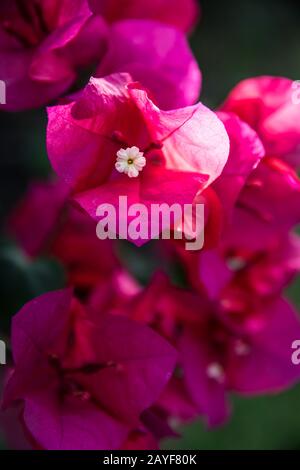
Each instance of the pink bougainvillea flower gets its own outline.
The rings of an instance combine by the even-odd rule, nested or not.
[[[48,103],[66,91],[75,80],[77,68],[88,65],[93,61],[97,60],[102,53],[106,31],[106,27],[101,17],[92,15],[86,0],[2,0],[0,8],[0,44],[1,78],[6,83],[6,103],[0,107],[10,111],[17,111],[41,106]]]
[[[243,246],[250,247],[254,250],[260,250],[277,243],[278,236],[285,236],[287,232],[297,226],[300,221],[300,182],[299,178],[292,168],[276,158],[265,158],[257,168],[250,176],[245,187],[241,193],[237,202],[231,226],[228,228],[228,232],[224,237],[224,243],[226,238],[230,239],[229,243],[238,247]]]
[[[29,432],[42,447],[48,449],[115,449],[121,447],[132,429],[138,426],[141,413],[153,404],[170,378],[176,357],[175,351],[169,344],[150,329],[126,318],[99,314],[97,321],[90,319],[87,310],[73,298],[69,290],[48,293],[26,304],[13,320],[12,339],[15,369],[6,386],[3,406],[7,407],[19,400],[24,402],[24,422]]]
[[[77,290],[77,294],[88,294],[94,287],[110,278],[119,268],[119,262],[116,255],[112,240],[99,240],[96,234],[93,222],[86,214],[73,207],[68,206],[66,211],[64,223],[61,224],[55,235],[49,248],[49,253],[57,258],[62,263],[66,270],[68,285],[72,286]]]
[[[201,82],[201,72],[184,36],[180,31],[153,21],[137,20],[128,20],[116,23],[112,26],[109,32],[107,51],[106,55],[102,59],[95,75],[101,77],[117,72],[129,72],[134,80],[141,82],[149,91],[152,99],[163,109],[173,109],[193,104],[199,98]]]
[[[165,438],[178,437],[177,433],[173,431],[168,422],[168,418],[160,407],[154,406],[144,412],[142,416],[142,421],[147,429],[149,429],[150,433],[155,437],[158,442]]]
[[[105,283],[101,283],[95,290],[89,301],[89,308],[93,315],[97,316],[99,311],[104,311],[109,312],[109,314],[126,316],[141,323],[146,324],[157,330],[160,334],[175,344],[176,342],[177,325],[179,321],[186,317],[186,303],[191,300],[191,296],[187,295],[185,299],[182,291],[173,287],[165,274],[161,272],[156,273],[150,283],[143,289],[130,277],[128,273],[120,270]]]
[[[177,326],[188,322],[193,322],[198,315],[192,309],[198,305],[194,300],[198,301],[198,296],[179,288],[173,286],[170,282],[168,278],[164,273],[159,272],[154,275],[152,280],[146,288],[138,292],[129,300],[124,308],[124,312],[134,320],[150,325],[171,342],[176,345],[180,328]],[[189,310],[185,307],[190,304]]]
[[[245,80],[240,83],[231,91],[222,108],[223,110],[233,112],[238,115],[254,129],[256,130],[262,141],[269,156],[275,156],[283,158],[299,167],[300,155],[300,117],[299,90],[294,86],[293,81],[285,78],[277,77],[263,76]]]
[[[217,112],[217,114],[224,124],[230,140],[230,153],[226,164],[221,174],[208,189],[198,194],[194,200],[195,205],[201,203],[205,205],[205,226],[204,247],[210,249],[216,246],[220,241],[223,235],[224,230],[230,222],[232,217],[232,213],[240,193],[253,169],[257,166],[265,154],[264,148],[256,132],[232,113]],[[185,226],[185,233],[188,233],[188,228]]]
[[[300,379],[299,368],[291,363],[291,344],[300,333],[300,326],[299,319],[289,304],[285,301],[280,299],[267,306],[260,312],[264,322],[264,327],[260,323],[260,328],[242,333],[235,332],[229,328],[211,313],[204,314],[203,307],[199,312],[199,323],[191,328],[187,326],[181,339],[181,356],[187,386],[200,412],[204,414],[210,426],[221,424],[228,418],[230,410],[227,398],[227,393],[233,391],[247,396],[265,393],[272,393],[280,391],[293,384]]]
[[[92,78],[87,86],[74,102],[66,105],[52,107],[48,109],[49,119],[47,138],[48,152],[53,168],[72,188],[74,200],[95,220],[100,220],[97,210],[100,205],[109,204],[118,209],[119,205],[119,196],[126,196],[128,206],[140,202],[146,207],[149,217],[151,204],[172,203],[184,204],[192,203],[196,194],[205,188],[219,176],[227,160],[229,149],[228,137],[223,125],[216,115],[201,104],[172,111],[161,111],[151,101],[144,90],[132,83],[129,74],[117,74],[101,79]],[[130,152],[134,148],[138,149],[146,160],[146,164],[133,176],[116,168],[117,155],[120,150],[128,154],[127,165],[135,164]],[[135,218],[120,211],[119,223],[125,224]],[[157,236],[164,227],[160,223],[155,227],[149,222],[149,226]],[[142,242],[148,241],[151,236],[149,232],[142,237]]]
[[[27,255],[34,257],[41,255],[48,255],[55,256],[63,265],[66,271],[68,284],[76,288],[78,292],[86,293],[100,282],[106,282],[115,270],[120,269],[111,241],[98,239],[93,222],[88,215],[69,204],[67,199],[69,191],[65,185],[54,181],[48,182],[35,182],[31,184],[24,197],[13,211],[8,222],[8,229]]]
[[[146,0],[89,0],[90,8],[96,13],[101,15],[109,22],[113,22],[125,19],[150,19],[159,21],[174,26],[179,29],[185,31],[190,30],[195,24],[199,15],[199,5],[197,0],[153,0],[150,2]]]
[[[141,430],[132,431],[126,441],[122,446],[122,450],[159,450],[158,444],[156,440],[152,435],[152,434],[143,429]]]
[[[171,247],[169,242],[169,248],[170,252],[167,256],[173,256],[180,263],[187,281],[192,288],[199,293],[211,299],[218,299],[221,289],[226,286],[233,276],[233,275],[227,263],[227,260],[220,248],[206,249],[196,253],[189,253],[181,244],[173,243]]]
[[[204,290],[210,299],[218,299],[222,290],[231,283],[235,286],[234,291],[237,292],[236,286],[249,293],[251,299],[269,300],[281,295],[282,291],[300,270],[300,238],[295,234],[291,233],[278,237],[265,247],[234,237],[235,238],[226,237],[217,249],[204,250],[196,254],[192,254],[184,249],[182,245],[173,243],[169,250],[168,256],[177,257],[183,266],[186,277],[190,285],[201,294]],[[251,225],[247,228],[251,231]]]
[[[204,245],[204,249],[210,249],[218,245],[223,236],[224,231],[232,219],[232,213],[240,193],[252,171],[255,169],[265,154],[264,148],[257,134],[249,125],[242,121],[233,113],[218,112],[217,114],[223,123],[228,134],[230,142],[230,151],[228,159],[224,168],[220,176],[205,190],[197,195],[193,201],[194,205],[199,204],[205,204],[204,220],[205,224]],[[185,227],[185,234],[193,235],[192,220]],[[196,220],[193,221],[195,226]],[[189,227],[191,231],[189,234]]]
[[[232,247],[227,247],[227,251],[231,249],[232,257],[229,257],[229,263],[234,266],[240,264],[240,269],[242,276],[242,282],[256,295],[268,297],[273,296],[280,295],[282,291],[293,279],[300,271],[300,237],[292,233],[285,237],[279,238],[276,244],[274,244],[261,252],[247,253],[240,252],[237,250],[235,254]]]
[[[51,242],[51,238],[56,231],[60,221],[60,216],[65,207],[69,191],[67,187],[54,181],[43,182],[32,182],[29,186],[24,196],[14,209],[11,214],[8,221],[8,230],[20,245],[27,255],[34,257],[44,252]]]
[[[119,315],[122,314],[126,316],[128,314],[127,307],[130,302],[141,292],[141,287],[135,279],[125,270],[119,267],[119,269],[114,269],[109,277],[108,276],[96,285],[91,294],[88,300],[88,304],[91,315],[95,315],[98,316],[100,311],[105,311],[110,313]]]
[[[109,28],[102,16],[91,14],[87,0],[50,0],[4,0],[0,8],[0,56],[2,64],[2,76],[7,88],[5,109],[15,111],[41,106],[58,97],[69,89],[76,77],[78,69],[100,61],[98,77],[119,71],[132,73],[134,79],[139,80],[150,89],[160,106],[167,109],[193,104],[199,95],[201,82],[201,74],[182,32],[173,27],[150,20],[130,20],[118,22]],[[151,77],[155,74],[155,80]]]
[[[265,150],[256,132],[232,113],[219,112],[218,115],[224,124],[230,139],[230,153],[226,164],[222,173],[212,186],[212,188],[218,196],[224,209],[224,213],[229,217],[241,190],[244,186],[248,177],[261,160],[265,155]]]
[[[194,402],[192,401],[191,396],[182,377],[176,377],[174,373],[172,379],[168,383],[155,406],[155,408],[167,418],[171,425],[175,420],[181,423],[187,423],[197,418],[199,412]],[[181,373],[183,369],[179,369]]]
[[[22,405],[20,406],[12,407],[4,411],[0,409],[0,431],[4,438],[5,443],[8,449],[13,450],[29,450],[32,448],[30,444],[26,438],[24,429],[23,429],[21,417],[22,415]],[[9,366],[1,367],[0,372],[0,396],[2,400],[3,391],[12,371]]]
[[[203,287],[211,301],[218,302],[220,306],[217,312],[221,316],[223,321],[235,331],[241,332],[252,332],[265,327],[266,321],[263,312],[269,304],[277,301],[286,286],[300,270],[300,245],[298,236],[292,234],[278,240],[277,244],[258,252],[244,251],[228,246],[215,250],[203,252],[187,265],[190,277],[198,278],[198,284],[194,282],[195,289],[203,295]],[[214,281],[218,272],[218,279]]]
[[[198,283],[194,282],[195,290],[191,291],[175,288],[166,279],[158,277],[130,303],[129,315],[139,321],[146,322],[175,344],[179,350],[178,367],[181,372],[177,379],[176,394],[169,392],[170,383],[164,391],[165,399],[158,402],[158,406],[182,419],[192,417],[196,406],[198,413],[203,414],[211,426],[220,424],[228,418],[230,409],[227,399],[228,392],[236,392],[249,395],[275,392],[287,388],[300,379],[299,367],[293,365],[291,359],[291,345],[300,333],[300,321],[290,305],[279,297],[279,282],[282,288],[291,272],[285,267],[287,277],[280,280],[276,279],[277,284],[273,290],[255,290],[262,282],[266,275],[274,273],[275,263],[271,266],[256,264],[256,274],[262,278],[254,285],[252,276],[247,277],[247,272],[242,269],[234,271],[227,264],[216,252],[201,252],[200,254],[186,253],[186,256],[198,260],[198,271],[194,271],[194,276],[199,278]],[[281,259],[277,267],[284,265]]]
[[[209,425],[220,424],[227,419],[230,411],[226,394],[231,391],[247,395],[277,392],[290,386],[300,379],[299,368],[293,365],[291,359],[291,345],[300,333],[300,323],[299,318],[288,303],[280,297],[286,285],[300,269],[300,253],[299,236],[285,234],[285,238],[277,235],[277,241],[258,250],[252,243],[246,248],[244,241],[227,244],[223,240],[218,249],[193,253],[187,252],[174,243],[188,280],[194,291],[193,301],[186,302],[186,313],[177,327],[181,330],[176,343],[180,351],[179,362],[183,368],[183,377],[192,399],[198,406],[198,410],[206,416]],[[165,289],[164,297],[173,296]],[[253,231],[252,236],[257,236],[257,232]],[[176,305],[181,302],[176,297]]]
[[[199,312],[197,311],[198,303],[198,295],[173,286],[165,275],[159,272],[154,277],[147,287],[143,291],[141,289],[125,301],[122,313],[135,320],[141,323],[147,324],[163,336],[175,346],[179,346],[183,325],[193,325],[198,319]],[[152,411],[161,421],[158,427],[164,429],[165,437],[174,437],[174,433],[172,430],[172,424],[175,419],[181,422],[186,422],[195,418],[199,412],[189,393],[181,376],[173,376],[161,394]],[[121,309],[117,310],[113,309],[113,313],[120,314]],[[119,291],[115,287],[115,296],[119,295]],[[181,360],[179,356],[179,368],[181,365]],[[159,430],[156,433],[152,430],[155,434],[159,434]]]
[[[215,307],[212,308],[216,316],[220,316],[222,322],[232,331],[242,337],[246,334],[253,334],[268,327],[268,317],[264,312],[269,310],[271,304],[276,303],[286,287],[300,271],[300,248],[299,237],[293,233],[277,238],[277,242],[264,247],[259,248],[251,243],[248,247],[243,240],[239,242],[237,237],[232,245],[228,239],[216,249],[203,251],[196,254],[192,254],[174,244],[182,264],[185,273],[190,284],[199,294],[203,302],[203,298],[208,297]]]

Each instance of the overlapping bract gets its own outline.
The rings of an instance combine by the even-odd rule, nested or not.
[[[181,30],[185,31],[192,28],[197,20],[199,15],[199,6],[196,0],[155,0],[151,2],[144,0],[88,0],[91,8],[93,12],[104,16],[109,23],[129,18],[140,19],[153,19],[163,23],[170,24]]]
[[[138,80],[142,78],[162,107],[169,108],[193,104],[198,96],[201,84],[201,74],[183,33],[174,24],[172,7],[170,19],[166,13],[164,2],[159,1],[140,16],[138,2],[129,3],[121,15],[121,2],[112,2],[107,10],[106,2],[99,2],[101,15],[98,8],[91,10],[87,0],[3,0],[0,7],[0,48],[1,80],[5,83],[6,93],[5,102],[0,107],[9,111],[20,111],[45,105],[65,94],[75,82],[83,68],[99,65],[97,73],[102,76],[112,72],[122,71],[129,72]],[[183,30],[190,26],[195,19],[196,11],[194,2],[190,1],[191,7],[188,23],[181,25]],[[116,19],[123,20],[110,25],[111,17],[114,10]],[[156,80],[152,79],[155,72]]]
[[[300,240],[295,230],[300,220],[300,181],[298,176],[300,139],[299,111],[292,80],[276,77],[259,77],[245,80],[235,87],[219,110],[212,111],[197,101],[202,77],[183,34],[192,28],[198,13],[195,1],[163,1],[28,1],[15,1],[0,6],[0,54],[8,83],[6,110],[19,110],[43,105],[63,95],[75,80],[79,66],[98,65],[86,87],[48,108],[47,148],[52,168],[61,180],[33,184],[8,221],[8,229],[28,256],[52,255],[65,267],[67,289],[48,293],[26,304],[13,319],[12,332],[13,362],[3,385],[4,424],[11,446],[22,449],[27,441],[35,448],[62,449],[155,449],[164,437],[176,436],[174,418],[184,423],[201,416],[210,427],[224,423],[231,415],[230,392],[248,396],[282,391],[300,380],[300,368],[291,362],[292,342],[300,337],[300,319],[283,293],[300,269]],[[149,208],[156,203],[205,204],[205,246],[199,253],[186,252],[183,241],[158,241],[153,255],[165,266],[179,265],[185,278],[179,287],[159,269],[144,288],[130,272],[112,240],[100,241],[96,235],[97,207],[103,203],[119,207],[119,196],[128,196],[128,204],[142,203]],[[117,164],[128,155],[140,158],[136,171],[130,172]],[[165,227],[159,226],[152,231],[157,236]]]
[[[197,194],[201,192],[220,175],[227,160],[229,148],[228,136],[222,123],[213,112],[201,104],[169,111],[162,111],[150,100],[145,91],[126,74],[115,74],[102,79],[92,78],[87,86],[72,103],[48,108],[49,119],[47,137],[48,154],[54,169],[70,188],[77,203],[96,221],[99,217],[97,210],[100,205],[110,204],[119,211],[119,196],[125,196],[129,205],[142,204],[150,210],[151,204],[192,204]],[[125,147],[130,148],[135,147],[143,152],[146,162],[137,178],[129,178],[127,174],[118,172],[115,167],[118,152]],[[152,233],[160,234],[164,226],[152,227]]]
[[[125,443],[131,431],[139,430],[141,413],[153,403],[168,380],[172,372],[176,356],[175,350],[149,328],[133,322],[125,318],[106,316],[104,312],[92,320],[84,308],[72,295],[69,290],[46,294],[24,306],[13,321],[12,335],[15,369],[7,383],[4,398],[4,407],[17,400],[24,400],[24,424],[35,441],[44,448],[56,450],[65,449],[96,449],[119,448]]]

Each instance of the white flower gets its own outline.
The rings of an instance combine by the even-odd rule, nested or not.
[[[207,376],[211,379],[213,379],[220,383],[223,383],[225,378],[224,374],[224,370],[221,364],[217,363],[218,362],[214,362],[209,364],[206,370]]]
[[[137,177],[142,170],[146,164],[146,160],[144,156],[143,152],[140,151],[138,147],[134,146],[129,148],[124,149],[120,149],[117,153],[117,160],[115,164],[115,167],[118,172],[127,174],[130,178]]]
[[[249,345],[248,344],[241,340],[237,340],[234,347],[235,352],[238,356],[242,356],[247,355],[249,354],[251,350]]]

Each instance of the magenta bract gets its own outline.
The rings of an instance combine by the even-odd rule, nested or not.
[[[24,400],[24,421],[31,435],[43,447],[49,449],[104,449],[121,447],[131,429],[138,426],[140,414],[156,400],[169,379],[173,370],[176,354],[170,345],[147,327],[122,317],[99,315],[97,321],[91,321],[84,307],[71,297],[71,292],[67,290],[45,294],[29,303],[14,317],[12,338],[15,369],[6,386],[3,405],[8,406],[17,400]]]

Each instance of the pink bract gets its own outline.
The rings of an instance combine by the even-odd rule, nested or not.
[[[150,2],[147,0],[88,0],[93,12],[102,15],[109,22],[113,22],[125,19],[150,19],[155,20],[172,25],[184,31],[190,30],[195,24],[199,15],[199,6],[197,0],[153,0]]]
[[[40,181],[38,182],[32,182],[29,186],[24,196],[13,210],[8,221],[8,229],[13,236],[27,255],[34,257],[44,252],[47,246],[50,244],[60,222],[61,214],[66,204],[68,193],[68,189],[65,185],[52,181],[46,182]]]
[[[234,244],[239,247],[243,245],[254,250],[258,250],[265,249],[277,242],[279,236],[286,236],[286,233],[295,228],[300,221],[300,180],[295,171],[290,167],[280,160],[275,158],[265,158],[250,176],[246,185],[240,195],[234,211],[232,222],[224,236],[224,243],[229,238],[229,243]]]
[[[255,131],[248,125],[232,113],[219,112],[218,116],[224,124],[230,139],[230,151],[228,159],[222,173],[212,186],[219,198],[224,208],[225,217],[230,218],[232,210],[237,200],[240,193],[252,171],[256,168],[260,161],[265,155],[265,151],[263,145]]]
[[[151,98],[161,109],[173,109],[194,104],[199,97],[201,85],[201,73],[184,35],[174,28],[153,21],[137,20],[128,20],[114,23],[109,31],[107,51],[100,63],[95,76],[102,77],[117,72],[125,72],[130,73],[134,80],[139,81],[148,91]]]
[[[143,89],[136,84],[131,83],[130,75],[116,74],[103,79],[92,78],[82,93],[70,104],[48,108],[49,119],[47,137],[48,154],[54,170],[72,188],[74,200],[93,218],[97,220],[96,210],[100,204],[110,204],[118,208],[119,196],[127,196],[128,205],[141,202],[148,208],[153,204],[192,203],[195,195],[204,189],[220,175],[227,160],[229,149],[228,137],[223,125],[214,113],[201,104],[171,111],[162,111],[152,103]],[[115,170],[116,154],[120,148],[137,146],[146,156],[146,165],[137,178],[131,178]],[[157,235],[163,228],[159,226],[155,228]]]
[[[88,312],[76,300],[72,299],[70,291],[66,290],[46,294],[26,304],[13,320],[12,340],[15,369],[5,388],[4,403],[6,407],[18,400],[24,400],[24,421],[31,435],[45,449],[116,449],[123,445],[131,429],[138,426],[140,414],[156,400],[169,379],[173,369],[176,356],[174,349],[165,341],[147,327],[122,317],[108,316],[99,314],[97,321],[89,319]]]
[[[181,354],[187,385],[193,399],[197,403],[200,412],[205,415],[210,426],[218,425],[224,422],[228,417],[230,410],[227,398],[227,392],[232,391],[248,396],[265,393],[274,393],[282,390],[298,381],[300,377],[298,367],[292,364],[291,357],[291,344],[300,332],[300,324],[297,315],[286,301],[279,299],[260,312],[265,322],[265,327],[251,333],[238,335],[217,319],[210,315],[199,318],[199,327],[187,328],[182,338],[181,349]]]
[[[13,111],[19,111],[40,106],[48,103],[67,91],[76,78],[78,67],[86,66],[101,56],[106,36],[106,26],[101,17],[93,17],[86,0],[48,0],[44,1],[22,0],[2,0],[0,8],[0,40],[1,78],[6,84],[6,104],[1,106],[4,110]]]
[[[109,279],[113,272],[120,268],[111,240],[98,240],[93,221],[86,213],[71,205],[68,200],[68,189],[64,184],[53,181],[48,182],[35,182],[30,185],[24,196],[12,212],[8,222],[8,230],[16,240],[27,255],[34,257],[45,255],[53,256],[61,262],[66,271],[68,284],[86,294],[101,281],[101,285]]]
[[[264,145],[268,156],[275,156],[280,157],[293,164],[294,166],[299,167],[300,123],[300,107],[297,101],[299,94],[292,80],[286,78],[266,76],[262,76],[245,80],[239,83],[231,92],[222,107],[223,110],[234,112],[254,129],[256,130]]]

